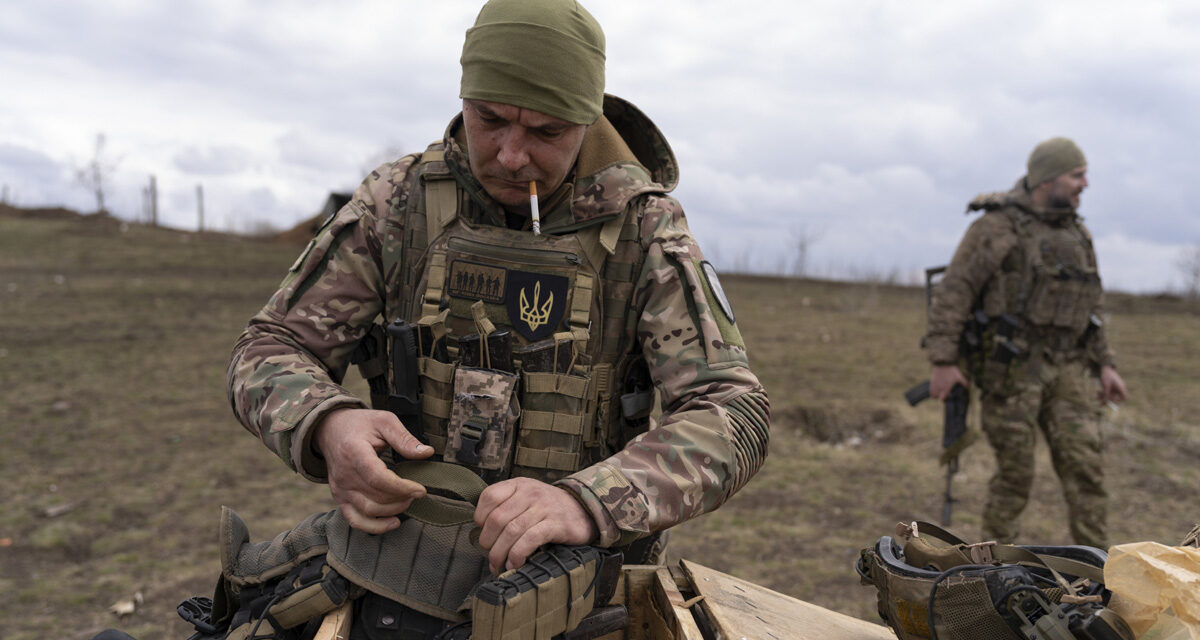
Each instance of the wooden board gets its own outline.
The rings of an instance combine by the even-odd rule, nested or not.
[[[686,560],[681,560],[680,564],[702,600],[694,606],[702,606],[722,637],[728,640],[895,640],[894,634],[886,627],[841,614],[782,594]]]
[[[627,565],[622,568],[623,590],[623,601],[630,613],[630,623],[622,636],[627,640],[705,640],[690,610],[682,606],[685,601],[667,567],[660,565]]]

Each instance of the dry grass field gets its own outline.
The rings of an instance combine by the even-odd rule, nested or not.
[[[210,594],[219,570],[216,528],[220,505],[232,506],[249,522],[254,539],[264,539],[331,505],[325,490],[296,477],[233,420],[224,393],[224,369],[233,341],[282,276],[299,247],[218,235],[200,235],[72,216],[0,217],[0,637],[16,640],[88,638],[105,627],[118,627],[140,639],[185,638],[191,631],[175,615],[175,604],[189,595]],[[725,280],[757,371],[771,394],[774,417],[770,455],[760,475],[723,508],[672,531],[672,553],[839,611],[874,621],[874,593],[859,584],[851,566],[858,552],[901,520],[934,519],[940,514],[942,479],[937,463],[941,410],[934,402],[910,409],[899,394],[928,373],[917,344],[924,322],[920,289],[728,275]],[[1148,540],[1175,543],[1200,516],[1200,309],[1177,301],[1114,295],[1110,327],[1132,400],[1105,419],[1113,542]],[[1065,507],[1041,444],[1034,504],[1024,521],[1024,543],[1066,543]],[[986,444],[968,450],[954,489],[959,498],[953,529],[969,539],[977,536],[982,497],[993,461]],[[135,614],[118,619],[108,606],[137,593],[145,599]]]

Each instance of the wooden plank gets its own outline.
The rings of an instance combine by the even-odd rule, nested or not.
[[[680,564],[691,580],[697,594],[703,596],[703,600],[693,606],[702,606],[717,629],[719,636],[731,640],[895,640],[894,634],[886,627],[841,614],[785,595],[686,560],[681,560]]]
[[[326,614],[321,625],[314,636],[314,640],[346,640],[350,637],[352,601],[349,601],[337,609]]]
[[[661,566],[656,569],[652,596],[658,605],[659,610],[670,627],[674,640],[705,640],[690,609],[684,606],[685,600],[667,567]],[[655,640],[660,640],[656,635]]]

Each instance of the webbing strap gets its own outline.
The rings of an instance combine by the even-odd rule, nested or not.
[[[518,446],[515,453],[514,464],[521,466],[564,471],[573,471],[577,469],[577,465],[580,457],[579,453],[569,453],[544,449],[534,449]]]
[[[569,314],[569,322],[573,329],[580,329],[587,330],[589,326],[590,309],[592,296],[595,285],[595,280],[592,276],[585,274],[579,274],[576,279],[575,288]]]
[[[459,524],[473,521],[474,507],[480,495],[487,485],[480,477],[464,466],[432,460],[410,460],[391,464],[391,469],[403,478],[419,483],[429,488],[456,495],[458,500],[431,493],[414,501],[404,513],[405,516],[425,523],[440,526]]]
[[[584,415],[574,415],[525,409],[521,415],[521,430],[542,431],[560,433],[571,435],[583,435],[585,420]]]
[[[1048,568],[1059,582],[1065,584],[1066,582],[1059,573],[1065,573],[1090,580],[1100,584],[1104,584],[1103,569],[1094,565],[1061,557],[1035,553],[1019,546],[1011,545],[995,544],[991,546],[993,556],[998,562],[1028,564]],[[927,522],[917,522],[917,531],[920,536],[936,539],[951,545],[966,547],[972,546],[953,534],[938,526]]]
[[[434,417],[444,419],[450,419],[452,412],[452,399],[436,397],[431,394],[426,393],[422,395],[422,411],[427,414]]]
[[[448,384],[452,382],[455,369],[455,365],[451,363],[444,363],[430,357],[423,357],[418,359],[418,370],[421,375],[437,382]]]
[[[586,379],[578,377],[544,372],[524,372],[524,388],[527,393],[552,393],[580,399],[587,398],[588,385]]]
[[[427,281],[427,286],[424,296],[422,311],[422,316],[438,316],[446,275],[445,253],[434,253],[430,258]]]

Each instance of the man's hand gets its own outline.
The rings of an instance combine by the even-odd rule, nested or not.
[[[423,485],[402,478],[387,468],[377,454],[389,445],[401,456],[411,459],[426,458],[434,452],[432,448],[422,444],[406,430],[395,415],[386,411],[347,408],[332,411],[316,425],[313,439],[318,451],[325,459],[328,467],[330,492],[352,528],[378,535],[397,528],[401,522],[395,516],[406,510],[413,500],[425,496]]]
[[[1097,394],[1101,402],[1115,402],[1119,403],[1124,401],[1127,395],[1125,385],[1121,377],[1113,366],[1103,366],[1100,372],[1101,391]]]
[[[483,491],[476,507],[474,520],[482,529],[479,539],[480,545],[489,551],[489,563],[492,573],[498,575],[504,570],[520,567],[544,543],[558,543],[575,545],[588,544],[597,538],[599,532],[596,524],[574,497],[565,490],[530,478],[514,478],[490,486]]]
[[[939,400],[945,401],[955,384],[960,384],[965,388],[969,388],[968,381],[956,365],[934,365],[931,370],[930,379],[930,396]]]

